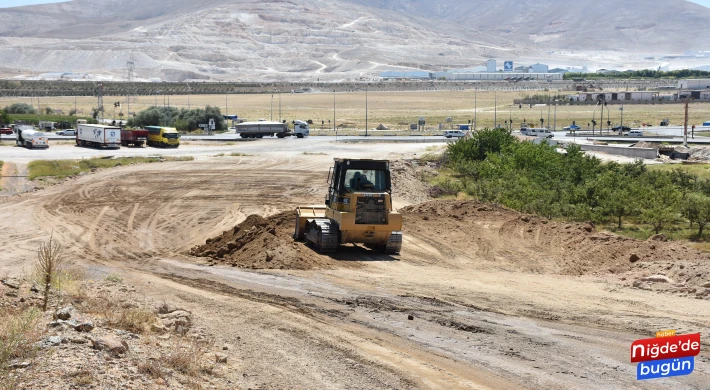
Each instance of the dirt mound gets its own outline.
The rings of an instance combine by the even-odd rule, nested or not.
[[[710,282],[710,257],[706,254],[689,248],[677,242],[664,242],[660,236],[644,241],[628,238],[605,232],[599,232],[591,223],[569,223],[552,221],[473,201],[435,201],[404,208],[406,233],[410,233],[434,246],[446,257],[472,257],[478,264],[515,271],[576,275],[612,276],[623,280],[629,285],[650,275],[665,275],[674,283],[652,284],[653,289],[683,292],[704,290],[703,286]]]
[[[390,166],[391,170],[393,190],[393,196],[395,201],[411,203],[420,203],[428,201],[432,199],[430,195],[432,187],[425,179],[426,176],[437,176],[437,171],[433,168],[434,164],[415,159],[413,160],[402,160],[392,161]]]
[[[331,268],[338,264],[332,258],[318,254],[312,249],[292,239],[295,217],[295,211],[288,211],[265,218],[258,215],[251,215],[244,221],[233,228],[224,232],[220,236],[207,240],[205,244],[192,248],[189,253],[194,256],[210,258],[210,262],[215,262],[221,264],[229,264],[236,267],[258,269],[290,269],[301,270]]]

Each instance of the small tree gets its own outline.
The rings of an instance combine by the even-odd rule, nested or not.
[[[70,110],[68,114],[70,115],[68,116],[75,116],[77,112],[77,110],[75,109],[71,109],[73,110]]]
[[[642,215],[645,221],[651,225],[657,235],[658,235],[665,225],[671,222],[676,218],[677,212],[677,205],[680,195],[670,182],[659,181],[655,187],[648,188],[644,188],[647,197]]]
[[[6,109],[3,110],[9,114],[38,114],[35,108],[25,103],[16,103],[4,108]]]
[[[697,238],[701,238],[705,227],[710,223],[710,197],[696,193],[691,193],[684,199],[682,210],[684,216],[690,221],[691,225],[694,223],[698,224],[698,231]]]
[[[52,115],[54,112],[54,110],[50,107],[46,106],[44,110],[46,115]]]
[[[0,124],[6,125],[10,124],[11,120],[8,114],[8,113],[3,110],[0,110]]]
[[[50,235],[49,241],[40,244],[38,251],[38,260],[35,267],[37,275],[40,277],[44,286],[43,301],[43,311],[47,310],[50,294],[53,284],[57,284],[61,273],[65,266],[65,260],[63,248],[60,244],[53,240],[53,235]]]

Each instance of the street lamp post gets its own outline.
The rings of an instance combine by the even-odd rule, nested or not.
[[[557,105],[559,100],[555,100],[555,104],[554,117],[553,131],[556,131],[556,121]]]
[[[274,96],[272,93],[271,98],[271,102],[270,115],[270,119],[273,123],[273,104]]]

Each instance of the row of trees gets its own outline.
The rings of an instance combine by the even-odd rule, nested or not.
[[[161,126],[165,126],[174,127],[181,131],[186,131],[190,132],[199,129],[199,125],[209,123],[210,119],[213,119],[215,123],[215,131],[227,130],[226,123],[219,107],[213,106],[206,106],[204,109],[200,108],[188,110],[189,109],[179,109],[172,107],[153,106],[139,113],[128,121],[128,127]]]
[[[2,111],[9,114],[28,115],[37,115],[39,111],[32,106],[25,103],[16,103],[5,107]],[[55,112],[55,110],[47,105],[43,110],[46,115],[53,115]],[[76,109],[69,110],[69,116],[73,116],[76,115]]]
[[[701,237],[705,228],[710,222],[710,180],[699,178],[680,169],[669,171],[649,171],[641,161],[631,164],[605,163],[596,158],[585,155],[578,145],[570,145],[563,154],[547,143],[537,144],[520,141],[503,129],[479,131],[472,139],[461,140],[449,146],[445,155],[446,164],[455,172],[455,180],[448,180],[442,183],[443,188],[453,193],[463,191],[484,201],[502,204],[522,212],[538,214],[547,217],[599,223],[614,223],[620,229],[626,219],[631,218],[638,223],[647,224],[656,234],[677,223],[683,222],[697,227],[697,236]]]
[[[564,80],[581,79],[598,79],[602,78],[617,79],[672,79],[695,78],[703,78],[710,77],[710,72],[706,71],[684,69],[684,70],[665,71],[653,70],[645,70],[629,71],[606,73],[564,73]]]

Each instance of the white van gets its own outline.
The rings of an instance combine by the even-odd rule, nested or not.
[[[528,130],[528,135],[532,136],[548,138],[553,138],[554,136],[551,131],[547,128],[533,128]]]
[[[625,134],[624,135],[624,136],[635,137],[643,137],[643,131],[639,130],[632,130]]]
[[[444,132],[444,136],[447,138],[462,138],[466,136],[465,132],[461,130],[450,130]]]

